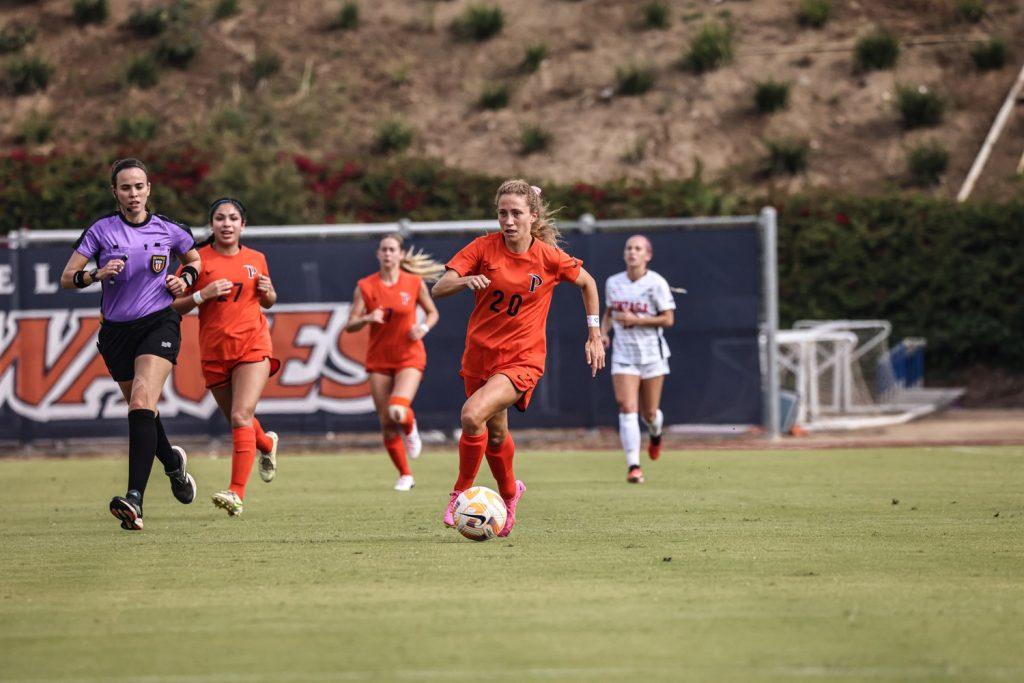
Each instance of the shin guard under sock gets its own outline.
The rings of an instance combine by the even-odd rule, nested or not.
[[[159,414],[157,414],[154,419],[156,430],[156,446],[155,453],[157,458],[162,463],[165,473],[173,472],[179,469],[180,464],[180,460],[172,450],[168,438],[161,422]]]
[[[233,445],[231,483],[229,489],[237,494],[240,498],[244,499],[246,485],[250,475],[256,455],[256,443],[254,429],[250,427],[237,427],[232,430]]]
[[[484,431],[477,435],[469,435],[463,432],[459,441],[459,473],[453,490],[462,491],[472,486],[482,461],[487,442],[487,432]]]
[[[253,416],[252,424],[255,435],[257,448],[263,453],[269,453],[273,447],[273,442],[266,434],[257,418]]]
[[[515,450],[515,445],[510,432],[508,432],[503,442],[496,448],[488,447],[485,453],[489,467],[498,485],[498,491],[502,498],[508,500],[516,494],[516,481],[513,469],[513,461]]]
[[[390,458],[400,475],[404,476],[412,474],[407,461],[405,445],[400,435],[396,435],[390,438],[384,437],[384,445],[388,453]]]
[[[154,411],[145,409],[129,410],[128,416],[129,428],[129,460],[128,489],[139,491],[141,501],[150,475],[156,449],[157,435]]]

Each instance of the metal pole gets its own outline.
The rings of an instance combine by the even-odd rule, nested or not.
[[[765,385],[767,404],[765,412],[765,430],[771,439],[776,440],[780,438],[780,392],[776,337],[779,325],[778,304],[777,251],[777,211],[772,207],[764,207],[760,212],[758,221],[761,228],[762,238],[763,289],[765,318],[763,327],[766,347],[766,366],[763,371],[767,374]]]
[[[957,196],[957,201],[961,203],[968,199],[989,157],[993,147],[1000,136],[1008,120],[1018,96],[1024,84],[1024,65],[1017,78],[1007,95],[969,172]]]

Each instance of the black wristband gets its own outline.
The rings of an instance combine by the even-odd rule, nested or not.
[[[85,282],[85,277],[86,271],[81,270],[75,272],[73,276],[73,283],[76,288],[84,288],[89,285]]]
[[[192,287],[198,278],[198,273],[196,269],[190,265],[186,265],[182,270],[180,278],[186,285],[186,287]]]

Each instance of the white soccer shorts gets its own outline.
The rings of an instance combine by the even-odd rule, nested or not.
[[[612,375],[620,374],[627,375],[634,375],[638,376],[643,380],[665,375],[670,373],[668,359],[661,359],[645,364],[634,364],[627,362],[622,362],[613,359],[611,370]]]

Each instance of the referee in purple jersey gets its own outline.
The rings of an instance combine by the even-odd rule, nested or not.
[[[63,289],[82,288],[101,282],[101,324],[97,346],[113,379],[117,382],[129,408],[129,465],[127,494],[112,498],[109,509],[127,531],[143,529],[143,498],[155,455],[161,461],[176,499],[188,505],[196,496],[196,482],[186,470],[187,457],[183,448],[171,446],[155,408],[179,351],[181,316],[170,307],[174,297],[183,294],[195,281],[202,263],[190,229],[164,216],[150,213],[146,207],[151,188],[145,164],[132,158],[117,161],[111,169],[111,188],[119,210],[98,220],[82,233],[60,279]],[[171,257],[176,254],[183,266],[180,276],[172,275]],[[91,260],[96,266],[85,270]]]

